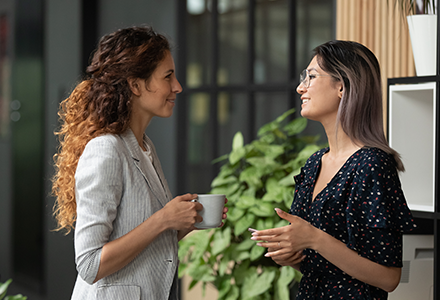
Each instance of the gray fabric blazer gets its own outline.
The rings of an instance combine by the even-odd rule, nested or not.
[[[131,262],[125,267],[113,274],[93,283],[98,271],[102,248],[108,242],[114,240],[128,233],[165,205],[172,197],[163,173],[154,147],[150,139],[144,134],[144,141],[152,151],[154,165],[164,188],[155,191],[150,183],[151,174],[147,174],[147,167],[143,165],[142,152],[131,129],[120,135],[105,135],[92,139],[87,145],[79,160],[75,176],[77,211],[77,218],[75,232],[75,252],[78,275],[71,299],[76,300],[151,299],[177,299],[177,287],[173,283],[178,264],[178,249],[177,232],[171,229],[160,235]]]

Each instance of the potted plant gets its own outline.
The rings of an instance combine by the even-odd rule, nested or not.
[[[435,14],[436,10],[435,8],[437,0],[394,0],[395,5],[399,7],[403,16],[406,16],[410,35],[414,58],[417,76],[428,76],[436,74],[437,60],[437,17]]]
[[[279,218],[273,209],[277,207],[288,211],[293,200],[294,188],[293,176],[299,173],[301,168],[309,156],[320,148],[317,144],[318,136],[308,137],[299,135],[307,125],[307,119],[297,118],[287,123],[287,117],[294,113],[292,108],[274,121],[263,126],[258,133],[258,139],[244,145],[242,133],[238,132],[233,139],[232,151],[216,161],[225,161],[218,175],[213,181],[211,193],[227,195],[229,212],[223,228],[195,231],[180,242],[179,257],[181,263],[179,269],[179,278],[186,274],[193,278],[189,289],[201,281],[204,287],[208,284],[213,284],[219,292],[219,299],[273,299],[288,300],[291,287],[301,279],[301,273],[290,267],[281,267],[268,258],[264,257],[265,248],[257,246],[251,238],[248,228],[263,229],[284,226],[288,224],[285,220]]]
[[[28,298],[26,297],[21,295],[21,294],[13,296],[6,296],[7,290],[12,281],[12,279],[8,279],[5,283],[0,283],[0,300],[25,300]]]

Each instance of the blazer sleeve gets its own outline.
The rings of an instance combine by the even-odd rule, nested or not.
[[[79,160],[75,176],[75,188],[77,207],[77,218],[75,232],[75,252],[77,269],[80,277],[87,283],[92,284],[96,277],[99,267],[102,248],[108,241],[113,229],[113,222],[116,217],[118,206],[121,200],[123,187],[122,173],[123,173],[121,160],[116,145],[116,137],[112,136],[103,136],[92,140],[88,143],[82,155]]]

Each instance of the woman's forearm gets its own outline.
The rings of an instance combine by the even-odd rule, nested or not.
[[[137,227],[125,235],[104,245],[101,253],[100,264],[97,275],[94,281],[95,282],[118,271],[124,267],[129,263],[159,235],[168,228],[165,227],[166,222],[160,222],[161,219],[157,212]]]
[[[371,285],[378,287],[388,292],[393,291],[397,286],[400,280],[401,272],[401,268],[383,266],[366,258],[359,256],[357,252],[348,248],[345,244],[333,237],[323,231],[319,230],[320,233],[314,243],[313,248],[318,253],[343,271],[359,280]]]

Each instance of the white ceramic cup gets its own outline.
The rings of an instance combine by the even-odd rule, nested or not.
[[[192,200],[197,201],[203,205],[203,209],[197,213],[203,218],[203,221],[195,224],[195,227],[199,229],[215,228],[221,225],[224,205],[225,205],[225,195],[221,194],[199,194],[197,199]]]

